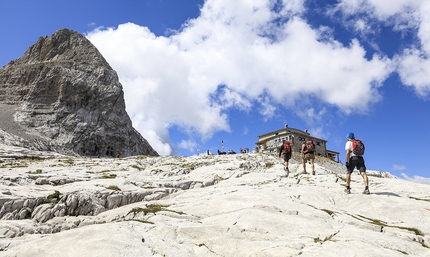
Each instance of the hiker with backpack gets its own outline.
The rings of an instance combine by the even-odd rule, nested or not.
[[[365,189],[362,194],[370,194],[368,183],[368,178],[366,172],[366,168],[363,156],[365,148],[363,143],[360,139],[355,139],[355,134],[351,132],[346,135],[347,141],[345,146],[346,154],[346,166],[347,170],[346,177],[346,186],[345,193],[349,194],[351,193],[350,184],[351,179],[351,175],[355,167],[358,169],[364,181]]]
[[[312,175],[315,175],[314,158],[315,160],[315,145],[312,140],[308,140],[308,141],[303,142],[301,150],[302,156],[303,168],[304,170],[302,174],[308,174],[306,170],[306,163],[309,161],[311,165],[312,171]]]
[[[281,146],[279,150],[278,148],[279,156],[280,159],[281,155],[282,153],[283,155],[284,165],[284,169],[286,172],[288,177],[289,172],[289,168],[288,167],[289,163],[289,159],[291,159],[292,155],[292,150],[291,145],[289,141],[283,140],[283,144]]]

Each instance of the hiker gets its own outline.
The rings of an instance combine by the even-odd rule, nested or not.
[[[303,170],[304,168],[303,174],[308,174],[306,170],[306,163],[309,161],[311,165],[312,171],[312,175],[315,175],[314,158],[315,160],[315,145],[311,139],[310,140],[303,142],[301,150],[302,156]]]
[[[368,183],[368,178],[366,172],[366,168],[364,159],[362,155],[364,154],[364,144],[362,144],[361,140],[355,139],[355,134],[351,132],[346,135],[347,141],[345,146],[346,154],[346,165],[347,170],[346,177],[346,186],[345,193],[350,194],[351,192],[350,188],[351,174],[356,166],[364,180],[365,189],[362,194],[370,194]],[[361,151],[355,150],[362,148]]]
[[[218,149],[218,155],[225,155],[226,153],[227,152],[221,151]]]
[[[292,156],[292,149],[289,141],[283,140],[283,143],[279,149],[278,147],[279,157],[280,158],[281,158],[281,154],[283,154],[284,165],[284,169],[287,173],[287,177],[288,176],[289,170],[288,166],[289,164],[289,160]]]

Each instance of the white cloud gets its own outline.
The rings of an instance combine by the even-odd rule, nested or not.
[[[172,153],[168,129],[172,126],[178,126],[185,131],[206,140],[219,131],[230,131],[227,113],[229,107],[247,111],[253,107],[251,103],[262,104],[261,114],[268,119],[273,116],[279,103],[288,109],[304,104],[301,99],[305,96],[336,106],[346,113],[354,111],[365,112],[370,104],[379,100],[378,88],[392,70],[391,62],[387,58],[375,55],[369,60],[365,58],[365,51],[356,39],[345,46],[328,36],[325,29],[312,29],[300,16],[304,10],[303,0],[290,1],[284,0],[285,7],[274,10],[270,0],[206,0],[201,10],[201,16],[186,23],[182,30],[168,37],[155,36],[148,28],[130,23],[120,25],[116,28],[97,29],[86,35],[117,72],[124,87],[127,109],[134,125],[162,156]],[[273,20],[282,17],[286,22],[281,26],[274,26]],[[219,85],[225,85],[224,92],[219,92]]]
[[[192,140],[183,140],[179,143],[179,147],[181,148],[190,150],[191,152],[195,152],[199,151],[202,152],[201,150],[197,149],[197,143]]]
[[[407,33],[411,31],[416,34],[418,41],[398,55],[394,59],[398,67],[397,71],[404,85],[413,87],[418,96],[427,97],[430,92],[430,1],[416,0],[393,0],[389,1],[383,0],[342,0],[329,12],[332,14],[339,12],[354,22],[354,29],[363,33],[373,33],[372,24],[376,21],[383,22],[392,26],[395,30]],[[374,49],[379,49],[376,45]]]
[[[420,176],[416,176],[410,177],[404,173],[401,174],[401,175],[403,178],[404,179],[412,182],[424,184],[429,184],[430,186],[430,178],[428,178]]]
[[[406,49],[403,54],[397,57],[397,60],[399,64],[398,72],[402,81],[405,85],[414,87],[415,91],[419,96],[426,97],[429,95],[430,91],[430,1],[425,1],[417,11],[421,20],[417,35],[420,41],[419,48],[414,48]]]
[[[411,14],[425,1],[421,0],[389,0],[391,1],[383,0],[341,0],[336,6],[333,11],[341,11],[344,15],[349,16],[353,16],[359,14],[366,14],[374,17],[381,21],[391,20],[399,24],[411,19],[413,17],[406,17],[405,13]]]
[[[270,119],[275,115],[276,107],[271,103],[271,99],[267,96],[260,99],[260,103],[261,107],[259,111],[259,113],[263,116],[263,120],[266,121]]]
[[[249,111],[252,105],[251,104],[244,96],[228,88],[224,87],[223,88],[219,90],[221,91],[219,95],[215,101],[218,101],[219,108],[226,109],[233,107],[235,107],[241,110],[245,111]]]
[[[314,108],[307,108],[309,109],[299,110],[296,111],[298,116],[302,118],[306,123],[308,125],[313,126],[322,122],[324,118],[326,113],[326,109],[324,108],[320,109],[319,111]]]
[[[418,95],[424,97],[428,96],[430,89],[430,60],[427,54],[423,54],[421,50],[415,49],[410,49],[405,50],[404,55],[398,56],[396,60],[399,62],[399,67],[398,72],[403,83],[408,86],[412,86],[417,94]]]
[[[322,127],[314,127],[310,129],[309,132],[313,137],[322,138],[328,138],[328,134],[324,132],[324,131]]]
[[[393,166],[393,170],[397,171],[401,171],[406,170],[406,166],[402,165],[398,165],[394,164]]]
[[[243,135],[247,135],[249,131],[250,130],[246,127],[243,127],[242,134]]]

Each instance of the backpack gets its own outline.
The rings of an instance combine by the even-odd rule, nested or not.
[[[352,147],[352,151],[356,156],[360,156],[364,155],[365,148],[364,144],[361,140],[357,139],[353,139],[352,141],[351,139]]]
[[[305,143],[304,154],[309,153],[314,153],[315,151],[315,145],[311,139],[310,141],[309,141]]]
[[[284,144],[284,148],[283,150],[284,154],[289,154],[291,151],[291,146],[289,141],[285,141]]]

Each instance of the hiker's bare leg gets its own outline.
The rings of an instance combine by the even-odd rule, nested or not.
[[[363,178],[365,186],[368,186],[368,177],[366,173],[367,172],[361,172],[361,175]]]
[[[346,174],[346,186],[349,187],[350,185],[351,178],[351,174],[352,173],[348,172]]]

